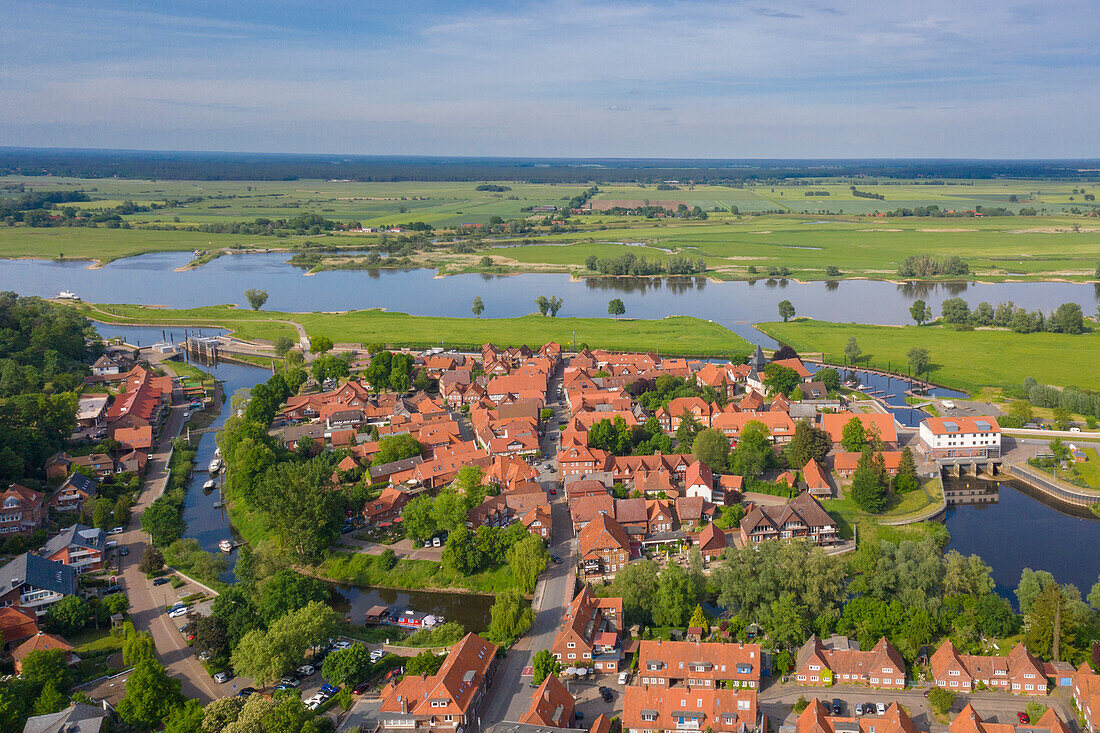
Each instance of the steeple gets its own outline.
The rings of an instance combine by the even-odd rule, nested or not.
[[[762,371],[767,364],[767,360],[764,355],[760,346],[758,344],[748,363],[751,368],[756,371]]]

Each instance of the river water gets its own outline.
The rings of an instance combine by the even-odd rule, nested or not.
[[[439,278],[429,269],[329,271],[310,276],[285,263],[287,253],[226,255],[196,270],[173,272],[190,260],[189,253],[156,253],[115,261],[97,270],[80,261],[0,260],[0,289],[50,298],[62,290],[71,290],[88,302],[129,303],[183,307],[244,302],[244,289],[260,288],[269,291],[268,309],[291,311],[344,310],[377,307],[419,315],[471,316],[468,304],[478,295],[485,301],[485,317],[510,317],[535,312],[534,298],[539,295],[559,295],[564,301],[562,316],[606,317],[608,299],[622,298],[628,316],[642,318],[688,315],[716,321],[755,343],[771,347],[775,342],[751,327],[754,322],[777,320],[777,302],[790,299],[798,314],[828,321],[897,324],[910,323],[909,306],[921,297],[938,313],[942,300],[960,295],[971,303],[1012,301],[1023,308],[1052,310],[1064,302],[1078,302],[1086,313],[1094,311],[1098,296],[1093,284],[1055,283],[896,283],[868,280],[799,283],[792,280],[712,282],[703,277],[643,279],[601,277],[572,281],[568,275],[531,273],[515,275],[464,274]]]

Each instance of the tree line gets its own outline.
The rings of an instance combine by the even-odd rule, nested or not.
[[[628,252],[618,257],[610,258],[601,258],[591,254],[584,263],[589,271],[616,276],[626,275],[638,277],[664,274],[675,275],[693,274],[706,271],[707,267],[705,260],[701,258],[695,260],[679,255],[670,257],[666,262],[647,260],[644,255],[640,257]]]

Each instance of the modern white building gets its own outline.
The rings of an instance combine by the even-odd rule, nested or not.
[[[919,431],[920,451],[932,459],[974,458],[978,459],[999,457],[1001,452],[1001,429],[995,417],[990,416],[970,417],[931,417],[921,421]]]

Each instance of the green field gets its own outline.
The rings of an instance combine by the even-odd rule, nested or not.
[[[228,305],[176,310],[129,305],[81,305],[90,318],[110,323],[222,327],[232,330],[239,338],[271,340],[283,336],[297,339],[293,323],[300,324],[310,337],[324,335],[339,343],[357,344],[384,343],[393,346],[477,348],[488,341],[501,346],[524,345],[536,346],[552,340],[567,346],[574,343],[618,351],[656,351],[665,355],[720,356],[747,354],[753,349],[749,342],[720,325],[706,320],[684,316],[674,316],[659,320],[583,318],[554,318],[532,315],[515,318],[489,319],[427,317],[373,310],[332,313],[290,313],[245,311]]]
[[[1019,386],[1028,375],[1045,384],[1100,390],[1100,374],[1093,368],[1100,356],[1100,331],[1076,335],[1048,333],[1019,334],[1003,330],[983,329],[971,331],[956,331],[944,326],[909,326],[899,327],[823,322],[801,319],[787,323],[775,322],[758,324],[758,328],[804,355],[815,355],[824,351],[828,361],[841,363],[848,338],[854,336],[862,350],[861,365],[885,368],[889,364],[895,372],[905,372],[908,351],[916,346],[928,349],[933,363],[932,382],[974,393],[984,386]]]
[[[34,191],[82,190],[94,200],[73,205],[83,209],[108,208],[129,200],[141,204],[175,202],[172,206],[124,216],[131,229],[0,227],[0,257],[59,257],[108,260],[149,252],[224,248],[287,248],[307,239],[327,245],[363,246],[378,243],[378,235],[293,237],[241,236],[187,231],[188,226],[250,222],[260,217],[279,219],[312,212],[336,221],[375,226],[421,221],[446,231],[463,223],[485,225],[493,216],[535,225],[537,230],[520,238],[482,241],[475,255],[455,255],[447,240],[413,256],[413,263],[451,273],[475,270],[483,253],[512,270],[566,270],[583,275],[587,256],[614,257],[627,253],[663,261],[673,254],[705,259],[712,277],[731,280],[765,275],[767,267],[786,267],[799,279],[822,279],[828,266],[839,267],[845,277],[892,278],[906,255],[962,256],[970,265],[973,277],[985,280],[1062,278],[1091,281],[1100,255],[1100,222],[1084,215],[1097,209],[1094,201],[1084,201],[1081,189],[1095,194],[1096,184],[1009,180],[923,182],[917,181],[854,181],[860,190],[884,195],[883,201],[852,196],[849,179],[795,180],[771,186],[684,186],[667,192],[636,184],[602,184],[593,201],[668,201],[702,208],[710,214],[707,220],[650,219],[597,212],[572,217],[567,225],[579,231],[551,233],[545,213],[530,212],[531,207],[563,206],[585,186],[501,182],[511,190],[502,192],[476,191],[477,182],[231,181],[158,181],[0,176],[0,185],[19,185]],[[1036,209],[1037,216],[929,218],[921,217],[883,218],[882,211],[932,205],[957,211],[996,207]],[[182,226],[180,231],[155,231],[147,226]],[[829,196],[806,197],[806,191],[827,191]]]

